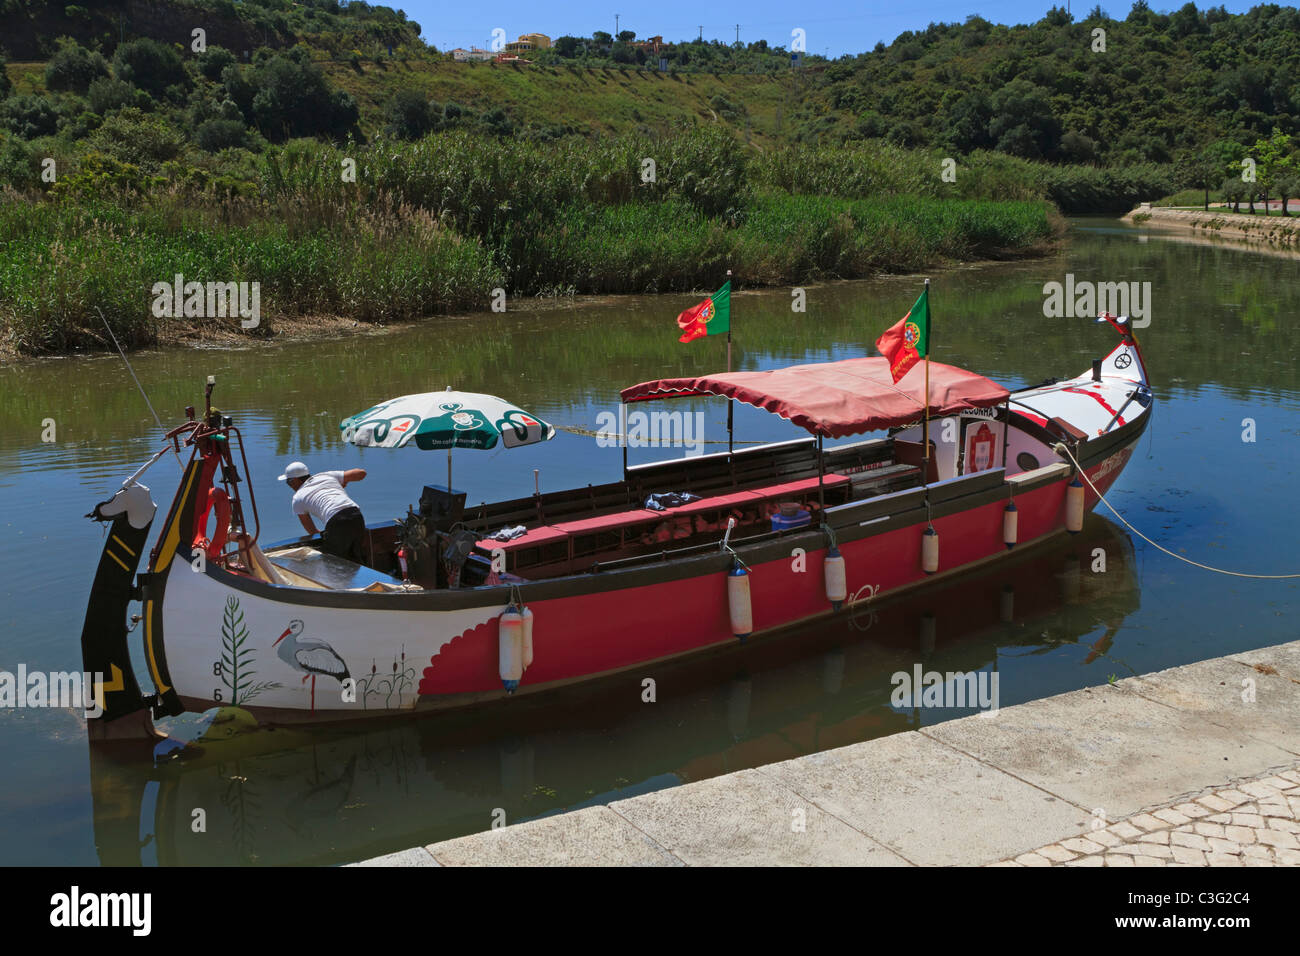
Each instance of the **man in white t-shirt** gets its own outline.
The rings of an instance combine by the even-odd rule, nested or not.
[[[323,525],[321,551],[351,560],[359,564],[364,563],[361,543],[366,530],[364,518],[358,506],[343,490],[346,484],[366,478],[366,472],[360,468],[343,471],[330,471],[312,475],[304,462],[291,462],[278,480],[286,482],[293,491],[292,508],[308,534],[318,534],[313,517]]]

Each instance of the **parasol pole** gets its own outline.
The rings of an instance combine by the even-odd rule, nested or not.
[[[455,442],[455,435],[453,431],[452,438],[452,442],[448,447],[448,480],[447,489],[449,495],[452,491],[452,452]],[[449,392],[453,391],[451,385],[446,385],[446,391]]]

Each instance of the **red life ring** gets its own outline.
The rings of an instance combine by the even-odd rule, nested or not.
[[[214,487],[209,490],[207,498],[207,506],[196,523],[196,533],[192,548],[204,550],[209,560],[217,560],[223,552],[228,537],[231,509],[229,494],[222,488]],[[206,534],[209,518],[215,508],[217,525],[210,540]]]

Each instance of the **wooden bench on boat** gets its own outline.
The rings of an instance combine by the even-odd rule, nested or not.
[[[816,511],[819,495],[831,506],[911,487],[920,481],[920,467],[895,460],[895,441],[885,437],[832,449],[824,457],[828,471],[819,484],[815,441],[806,439],[760,448],[630,468],[627,481],[482,506],[469,525],[481,534],[476,550],[480,557],[502,552],[507,572],[561,573],[610,553],[654,552],[700,535],[721,535],[730,516],[739,518],[738,536],[769,531],[768,519],[781,502],[793,501]],[[643,502],[652,495],[672,491],[704,494],[700,500],[661,511],[645,508]],[[527,529],[524,534],[503,542],[486,536],[490,529],[520,525]],[[911,449],[901,448],[903,454],[911,458]]]

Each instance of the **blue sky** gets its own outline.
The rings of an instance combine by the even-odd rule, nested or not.
[[[410,18],[421,24],[424,39],[441,49],[489,45],[493,27],[502,27],[510,39],[524,32],[541,32],[554,37],[566,34],[588,35],[595,30],[615,31],[615,13],[621,14],[618,28],[634,30],[640,38],[659,34],[670,40],[695,38],[702,24],[705,39],[735,40],[735,24],[740,23],[742,42],[763,38],[773,45],[789,47],[792,28],[802,28],[806,31],[808,52],[833,56],[870,50],[877,41],[891,42],[902,31],[923,29],[931,22],[957,22],[974,12],[995,23],[1010,24],[1036,22],[1053,5],[1052,0],[940,0],[930,3],[856,3],[845,0],[693,0],[659,0],[633,3],[620,0],[486,0],[480,3],[457,4],[430,0],[375,0],[404,10]],[[1100,3],[1109,16],[1123,19],[1133,0]],[[1097,0],[1071,0],[1071,11],[1080,18],[1096,4]],[[1234,14],[1248,10],[1255,3],[1224,0],[1224,6]],[[1168,13],[1183,4],[1149,0],[1153,9]],[[1219,4],[1201,0],[1199,9]]]

